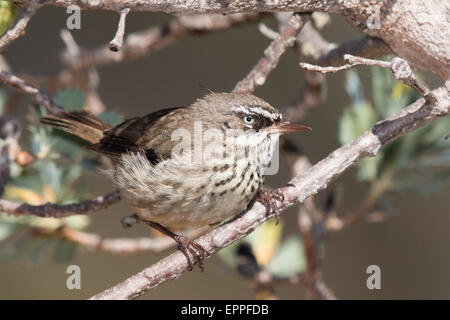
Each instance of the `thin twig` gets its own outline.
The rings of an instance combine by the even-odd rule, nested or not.
[[[320,297],[316,287],[317,280],[320,279],[320,272],[317,261],[317,255],[316,251],[317,245],[313,234],[315,226],[315,222],[313,219],[313,212],[317,210],[315,206],[313,197],[310,197],[301,204],[298,213],[298,218],[297,218],[302,240],[303,249],[305,253],[306,263],[306,270],[305,270],[302,283],[305,289],[307,299],[316,299]],[[299,176],[311,167],[311,163],[304,153],[293,144],[286,139],[283,139],[282,149],[286,155],[291,168],[291,172],[293,177]]]
[[[114,191],[102,196],[100,196],[94,199],[81,201],[83,202],[68,204],[60,204],[48,203],[41,205],[30,205],[26,203],[19,203],[0,198],[0,212],[4,212],[8,214],[17,216],[24,215],[31,215],[41,217],[46,217],[61,218],[73,215],[82,214],[89,214],[98,211],[118,202],[120,199],[120,191]]]
[[[10,165],[12,158],[13,149],[18,145],[17,141],[20,135],[20,130],[18,125],[16,121],[7,119],[0,117],[0,137],[3,141],[3,145],[0,152],[0,197],[4,194],[5,188],[9,181],[10,177]]]
[[[111,51],[116,52],[120,50],[122,46],[125,31],[126,17],[130,11],[130,8],[123,8],[120,12],[120,18],[115,36],[109,43],[109,47]]]
[[[156,253],[161,252],[170,248],[174,247],[176,243],[169,237],[161,237],[121,238],[104,238],[97,234],[76,230],[68,227],[64,227],[59,231],[59,235],[64,239],[78,244],[90,250],[99,250],[115,254],[127,254]],[[186,232],[183,234],[189,237],[195,238],[205,233],[208,228],[201,228]]]
[[[53,113],[57,113],[64,109],[57,105],[46,95],[33,86],[27,83],[22,79],[6,71],[0,70],[0,80],[9,86],[19,90],[24,93],[30,96],[35,103],[44,106],[48,112]]]
[[[286,49],[294,44],[295,37],[300,30],[310,18],[310,14],[293,14],[286,26],[283,27],[278,36],[268,47],[264,52],[264,57],[260,59],[247,76],[237,84],[233,90],[233,92],[240,93],[250,93],[254,91],[256,87],[264,84],[270,72],[275,68],[278,63],[279,59]]]
[[[64,43],[65,45],[67,54],[71,56],[74,60],[78,56],[80,52],[80,48],[78,44],[77,44],[70,31],[66,29],[62,29],[60,32],[60,37]]]
[[[316,299],[320,298],[327,299],[336,299],[331,290],[325,290],[327,287],[323,281],[320,266],[320,257],[316,249],[321,245],[320,240],[323,238],[318,236],[317,230],[325,217],[322,211],[316,207],[313,196],[301,203],[298,213],[298,223],[302,238],[303,249],[305,253],[306,263],[306,269],[303,273],[302,282],[301,282],[305,289],[307,299]],[[282,146],[286,156],[294,177],[299,176],[311,167],[311,163],[304,153],[286,139],[282,139]]]
[[[270,39],[273,40],[275,40],[278,36],[279,38],[279,33],[269,28],[266,24],[262,23],[259,23],[258,26],[259,31],[265,36]]]
[[[420,99],[393,116],[375,125],[373,129],[366,132],[357,139],[338,149],[299,176],[291,180],[288,185],[277,190],[284,197],[283,201],[276,201],[280,212],[297,203],[301,203],[311,196],[324,189],[337,177],[364,157],[375,156],[382,146],[393,140],[410,132],[436,119],[447,115],[450,111],[450,98],[446,89],[442,87],[432,91],[438,99],[438,105],[429,105],[424,99]],[[171,279],[176,279],[188,270],[188,264],[184,255],[180,252],[175,252],[124,281],[92,297],[91,299],[130,299],[135,298],[165,282]],[[274,217],[274,213],[266,214],[266,206],[256,201],[247,212],[229,223],[218,227],[195,241],[212,254],[247,235],[267,220]]]
[[[414,89],[430,103],[435,104],[437,103],[437,99],[427,87],[421,82],[417,80],[407,61],[398,57],[394,58],[390,62],[370,59],[346,54],[343,58],[349,63],[338,67],[331,67],[333,66],[325,67],[304,63],[300,63],[300,66],[306,70],[311,71],[315,71],[323,73],[336,72],[349,69],[359,65],[376,66],[391,69],[395,79],[399,80],[410,86]]]
[[[16,19],[15,24],[0,37],[0,52],[3,52],[8,45],[13,41],[20,37],[20,36],[24,34],[24,31],[28,23],[31,18],[41,6],[37,1],[32,1],[22,9],[21,9],[20,13]]]
[[[220,15],[200,15],[184,16],[175,18],[166,24],[151,27],[145,30],[129,34],[124,38],[122,46],[119,52],[112,52],[105,44],[92,49],[83,49],[75,56],[69,52],[63,52],[62,57],[64,64],[74,69],[79,69],[110,64],[140,58],[153,52],[169,46],[181,39],[191,35],[204,34],[210,33],[259,20],[264,15],[257,13],[242,13],[224,16]]]
[[[338,46],[334,45],[325,50],[320,51],[316,62],[318,65],[325,66],[338,66],[345,63],[344,55],[347,54],[372,59],[378,58],[392,53],[390,47],[381,39],[367,36],[360,39],[353,40],[343,43]]]

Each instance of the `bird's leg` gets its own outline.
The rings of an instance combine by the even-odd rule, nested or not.
[[[177,243],[179,249],[185,256],[187,260],[188,264],[188,269],[190,272],[193,268],[193,264],[189,255],[189,253],[196,259],[200,269],[203,273],[204,270],[203,259],[210,253],[200,245],[194,241],[190,239],[185,236],[179,235],[173,232],[167,228],[157,223],[147,220],[143,220],[143,222],[170,237]]]
[[[256,197],[256,200],[262,203],[266,208],[266,213],[269,214],[272,212],[275,214],[276,224],[278,226],[280,213],[278,208],[277,201],[281,202],[284,200],[284,196],[277,190],[269,190],[267,191],[259,191]]]

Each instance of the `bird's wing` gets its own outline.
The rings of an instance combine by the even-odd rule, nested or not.
[[[143,117],[132,118],[127,120],[115,127],[105,132],[105,136],[98,143],[90,145],[87,148],[106,155],[112,158],[118,158],[121,154],[129,152],[144,152],[151,163],[155,164],[160,161],[160,159],[170,157],[170,153],[167,155],[149,146],[142,139],[156,123],[160,119],[164,116],[169,114],[180,108],[167,108],[149,114]]]

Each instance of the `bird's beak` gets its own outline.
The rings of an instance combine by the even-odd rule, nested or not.
[[[300,124],[292,122],[286,121],[282,122],[274,125],[268,128],[269,133],[284,133],[300,131],[307,130],[312,130],[310,127]]]

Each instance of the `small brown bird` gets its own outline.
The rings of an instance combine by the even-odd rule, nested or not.
[[[140,219],[174,239],[192,267],[188,250],[197,260],[203,270],[202,260],[207,252],[195,242],[168,229],[195,227],[217,224],[227,218],[242,212],[263,187],[265,170],[271,166],[272,156],[281,133],[310,129],[306,126],[282,120],[281,113],[263,100],[253,95],[228,93],[212,93],[186,107],[165,109],[140,117],[129,119],[115,127],[106,124],[87,111],[75,112],[63,112],[42,117],[41,122],[78,136],[91,143],[88,148],[106,156],[110,161],[110,166],[106,173],[120,190],[122,196],[136,211]]]

